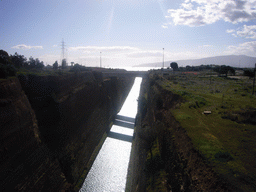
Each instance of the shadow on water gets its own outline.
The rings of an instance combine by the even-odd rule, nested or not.
[[[130,129],[134,129],[134,124],[135,118],[119,115],[117,115],[116,118],[113,123],[115,125],[116,129],[114,127],[114,129],[112,128],[108,134],[108,137],[124,141],[131,142],[132,142],[133,136],[129,135],[124,132],[121,132],[119,133],[114,130],[124,130],[126,128]]]
[[[130,142],[132,142],[132,138],[134,137],[131,136],[122,134],[110,131],[108,134],[108,137],[116,139],[125,141]]]
[[[126,128],[134,129],[134,123],[131,123],[120,121],[116,119],[114,122],[114,126],[115,125]]]
[[[135,118],[124,116],[120,115],[116,115],[116,120],[120,120],[132,123],[134,124],[135,120]]]

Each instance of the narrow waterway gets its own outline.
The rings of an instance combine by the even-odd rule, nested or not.
[[[110,131],[88,174],[80,191],[81,192],[120,192],[125,191],[126,178],[127,174],[128,165],[130,157],[131,147],[135,117],[137,113],[137,100],[139,95],[142,78],[137,77],[131,90],[122,108],[118,114]]]

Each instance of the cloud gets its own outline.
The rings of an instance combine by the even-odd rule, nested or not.
[[[159,58],[163,56],[163,51],[140,51],[136,52],[127,54],[128,57],[136,58],[151,57],[155,57]]]
[[[243,27],[241,28],[239,28],[235,30],[228,30],[225,32],[230,33],[234,36],[237,37],[238,37],[238,36],[250,39],[256,39],[256,25],[252,25],[248,26],[247,25],[243,25]]]
[[[144,60],[142,61],[149,62],[162,61],[163,56],[163,52],[162,48],[156,49],[145,49],[136,47],[126,46],[111,46],[107,47],[103,46],[79,46],[75,47],[70,47],[69,50],[69,55],[78,55],[76,56],[84,59],[87,58],[94,58],[98,60],[100,54],[98,53],[102,52],[102,58],[107,59],[105,58],[112,59],[123,59],[128,60],[134,62],[135,60],[139,62],[139,61]],[[202,51],[199,52],[201,53],[191,52],[171,52],[167,50],[164,50],[164,54],[165,60],[192,58],[199,58],[203,56],[210,56],[208,55],[203,55]],[[203,45],[200,47],[205,48],[209,48],[213,46],[211,45]]]
[[[21,45],[17,45],[10,48],[17,49],[27,50],[30,49],[43,49],[43,46],[32,46],[23,44],[19,44]]]
[[[165,23],[164,25],[163,23],[162,28],[167,29],[168,27]]]
[[[199,46],[199,48],[206,48],[213,47],[213,45],[201,45],[203,46]]]
[[[125,46],[110,46],[106,47],[102,46],[78,46],[76,47],[70,47],[69,50],[74,51],[82,51],[86,53],[103,52],[125,52],[138,51],[139,49],[135,47]]]
[[[89,54],[93,54],[101,52],[107,54],[111,54],[125,53],[137,51],[141,50],[135,47],[125,46],[110,46],[106,47],[102,46],[79,46],[77,47],[70,47],[69,50],[72,51],[82,51],[84,53]]]
[[[144,63],[148,63],[161,62],[163,61],[163,52],[162,48],[156,49],[150,49],[127,46],[79,46],[75,47],[71,47],[69,48],[67,60],[69,66],[71,61],[77,63],[87,66],[100,66],[100,52],[102,52],[101,57],[102,62],[102,66],[109,67],[124,67],[136,65]],[[206,48],[197,52],[196,51],[190,52],[189,51],[177,52],[170,51],[167,49],[164,50],[164,56],[165,62],[178,60],[185,59],[196,59],[204,57],[210,56]],[[45,61],[43,62],[51,65],[57,60],[60,65],[61,54],[46,54],[39,57],[39,59]],[[208,45],[203,46],[207,47]]]
[[[191,3],[182,3],[181,6],[182,7],[185,9],[190,10],[194,7],[193,6]]]
[[[214,23],[221,20],[235,24],[241,22],[245,22],[256,19],[256,0],[246,0],[248,1],[239,0],[185,0],[185,2],[181,4],[179,9],[169,9],[168,12],[169,15],[166,17],[172,18],[173,23],[176,25],[200,26]]]
[[[236,31],[233,29],[229,29],[225,31],[228,33],[234,33]]]
[[[247,42],[240,44],[236,46],[232,45],[227,47],[227,51],[225,51],[225,54],[236,54],[240,55],[242,54],[246,55],[255,56],[256,54],[256,41],[250,41],[252,42]]]

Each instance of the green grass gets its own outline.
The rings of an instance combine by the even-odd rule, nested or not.
[[[194,146],[205,158],[217,173],[234,185],[246,191],[255,190],[252,186],[256,187],[256,126],[254,125],[233,121],[228,118],[237,115],[241,120],[239,114],[243,111],[256,110],[256,97],[251,95],[252,90],[251,81],[247,80],[235,80],[217,77],[212,77],[211,85],[209,79],[190,75],[182,77],[176,76],[169,79],[159,79],[155,81],[164,88],[182,96],[186,101],[177,109],[172,110],[173,115],[180,123],[182,127],[186,129],[188,135],[192,140]],[[205,110],[213,112],[209,115],[202,114]],[[226,116],[227,118],[222,118]]]
[[[59,70],[56,71],[52,70],[20,70],[22,71],[18,71],[16,75],[29,75],[44,76],[56,76],[68,74],[74,74],[74,72],[65,71]]]

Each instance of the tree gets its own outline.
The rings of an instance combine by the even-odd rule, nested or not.
[[[229,72],[233,75],[235,75],[235,69],[229,66],[228,65]]]
[[[4,64],[0,64],[0,78],[7,78],[9,76],[15,76],[16,74],[16,69],[13,65],[9,64],[5,65]]]
[[[38,69],[42,69],[44,66],[44,62],[39,60],[40,59],[36,58],[35,63],[36,65],[34,66]]]
[[[228,72],[229,72],[233,74],[234,76],[235,72],[234,68],[230,67],[231,66],[222,65],[220,66],[218,66],[214,68],[214,71],[220,74],[221,76],[221,74],[225,74],[226,78],[228,74]]]
[[[29,59],[28,64],[29,64],[29,68],[35,68],[36,64],[36,63],[35,59],[31,56]]]
[[[58,62],[56,60],[55,63],[53,65],[53,69],[56,70],[58,69]]]
[[[9,54],[5,51],[4,50],[0,50],[0,78],[7,78],[9,76],[15,76],[16,74],[16,69],[12,64]]]
[[[192,67],[188,65],[186,67],[186,71],[191,71],[191,69]]]
[[[9,55],[6,51],[2,50],[0,50],[0,62],[1,64],[5,64],[5,65],[10,63],[10,59]]]
[[[244,76],[249,76],[247,77],[253,78],[254,76],[254,71],[253,70],[245,69],[244,72]]]
[[[178,70],[178,64],[176,62],[172,62],[171,64],[170,62],[170,66],[173,70],[174,71]]]
[[[89,69],[87,67],[80,65],[77,63],[72,67],[71,67],[70,71],[73,72],[85,71],[89,71]]]
[[[13,64],[16,68],[24,67],[27,66],[27,60],[25,56],[23,55],[19,55],[16,51],[15,54],[10,56],[10,58]]]
[[[33,69],[32,68],[42,69],[44,66],[44,64],[42,60],[41,62],[38,58],[34,59],[33,57],[30,57],[28,62],[29,64],[29,68]]]

